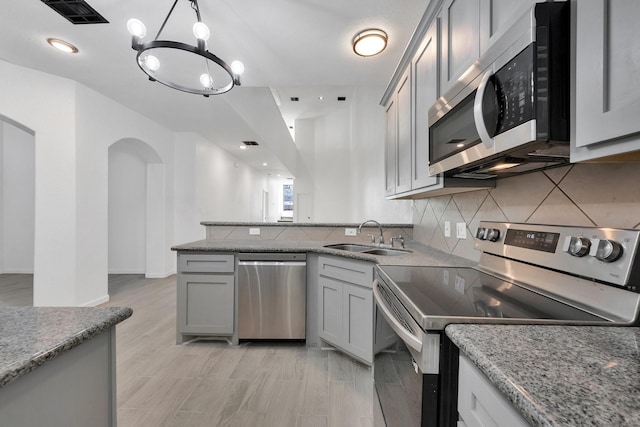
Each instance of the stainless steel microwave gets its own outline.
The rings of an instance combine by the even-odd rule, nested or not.
[[[468,85],[455,84],[429,109],[429,173],[464,178],[493,178],[513,175],[565,164],[569,162],[569,15],[567,2],[547,2],[536,4],[497,39],[465,74]]]

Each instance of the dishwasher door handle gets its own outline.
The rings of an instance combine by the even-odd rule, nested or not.
[[[239,261],[238,265],[241,266],[306,266],[306,261]]]

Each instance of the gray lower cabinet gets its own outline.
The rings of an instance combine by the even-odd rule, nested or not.
[[[219,337],[230,337],[234,334],[235,294],[235,256],[231,254],[220,254],[184,253],[178,252],[177,304],[177,344],[198,336]]]
[[[504,427],[522,427],[529,426],[528,422],[520,415],[507,399],[484,375],[467,357],[461,354],[459,364],[458,409],[460,420],[458,425],[462,427],[483,427],[487,426]]]
[[[395,336],[387,332],[391,329],[382,318],[378,318],[373,298],[372,286],[374,271],[374,264],[369,262],[349,260],[342,258],[320,256],[318,260],[318,292],[319,336],[321,340],[365,363],[371,365],[373,361],[374,351],[387,347],[395,341]],[[376,337],[381,340],[386,342],[376,342]]]

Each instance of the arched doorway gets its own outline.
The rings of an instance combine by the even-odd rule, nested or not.
[[[33,305],[33,286],[35,231],[35,135],[32,130],[0,114],[0,305]]]
[[[109,146],[108,163],[108,274],[144,274],[148,277],[159,277],[163,271],[164,242],[165,180],[164,164],[156,151],[146,143],[137,139],[122,139]]]

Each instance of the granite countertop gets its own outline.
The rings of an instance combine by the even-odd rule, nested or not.
[[[69,307],[0,307],[0,387],[5,386],[25,374],[32,371],[61,354],[77,346],[131,316],[133,310],[122,307],[99,308]]]
[[[424,245],[411,241],[406,244],[406,254],[394,256],[384,256],[327,248],[326,245],[345,242],[314,241],[266,240],[202,240],[172,247],[173,251],[192,252],[229,252],[233,253],[250,252],[287,252],[291,253],[304,252],[309,252],[328,255],[340,256],[357,260],[372,261],[381,265],[417,265],[440,266],[475,266],[475,262],[450,254],[445,253]],[[380,246],[364,244],[374,250]],[[358,244],[363,244],[359,242],[352,242]],[[400,248],[393,248],[400,251]]]
[[[282,226],[307,227],[351,227],[356,228],[360,226],[360,223],[303,223],[290,221],[276,222],[234,222],[212,221],[203,221],[199,224],[206,226],[232,226],[245,227],[249,226],[254,227],[269,227],[274,226],[278,227]],[[403,224],[381,223],[382,228],[413,228],[414,224]],[[376,227],[378,226],[368,222],[364,227]]]
[[[632,327],[493,325],[449,325],[446,329],[447,335],[507,398],[529,423],[535,426],[640,426],[640,328]]]

